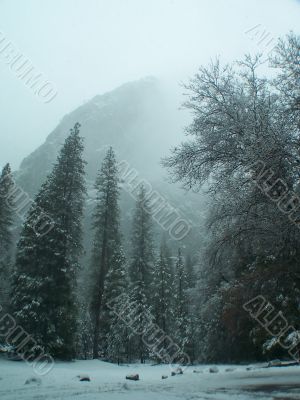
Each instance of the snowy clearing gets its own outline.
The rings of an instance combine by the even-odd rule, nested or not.
[[[0,364],[0,400],[25,400],[72,399],[77,398],[81,400],[120,400],[169,400],[182,399],[186,400],[209,399],[285,399],[300,399],[300,367],[296,366],[280,368],[262,368],[262,365],[252,366],[241,366],[223,365],[217,367],[219,372],[210,373],[209,369],[214,366],[205,365],[189,367],[182,375],[171,376],[171,371],[168,366],[135,365],[119,366],[95,360],[91,361],[78,361],[70,363],[58,362],[49,374],[40,378],[35,375],[31,367],[22,362],[14,362],[1,359]],[[125,375],[139,373],[140,381],[130,381],[125,379]],[[79,376],[90,376],[91,381],[80,382]],[[162,379],[162,375],[168,375],[168,379]]]

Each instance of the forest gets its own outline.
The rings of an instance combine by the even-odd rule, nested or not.
[[[182,190],[205,196],[208,208],[201,234],[193,227],[193,235],[201,238],[201,245],[191,239],[188,246],[183,238],[170,233],[170,226],[157,225],[157,214],[164,210],[165,204],[159,205],[146,180],[142,183],[131,176],[130,191],[135,204],[132,213],[126,214],[120,205],[125,178],[120,171],[122,160],[112,146],[107,147],[103,159],[97,161],[97,175],[90,186],[88,175],[89,160],[85,160],[85,138],[81,133],[81,119],[71,126],[51,168],[29,204],[24,205],[25,188],[20,185],[22,178],[13,172],[9,164],[4,166],[0,180],[0,273],[1,335],[13,351],[29,358],[43,354],[58,360],[99,359],[119,364],[137,362],[177,363],[188,364],[213,362],[232,363],[294,358],[298,361],[300,346],[300,273],[299,269],[300,245],[300,37],[291,33],[278,41],[270,61],[268,77],[262,72],[266,66],[262,55],[247,56],[236,62],[224,65],[220,58],[200,68],[183,89],[187,94],[184,107],[192,116],[192,121],[185,129],[185,140],[168,151],[160,162],[174,185],[180,185]],[[93,201],[86,202],[91,189],[94,194]],[[22,225],[17,216],[26,211]],[[122,229],[124,217],[127,222],[126,232]],[[90,216],[86,219],[86,208],[92,209]],[[165,210],[164,218],[170,218],[169,211]]]

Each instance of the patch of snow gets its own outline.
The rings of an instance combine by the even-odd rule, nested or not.
[[[35,399],[50,400],[154,400],[199,400],[203,399],[210,400],[256,400],[288,398],[300,399],[300,390],[299,386],[300,370],[299,366],[280,368],[272,367],[267,369],[265,364],[258,364],[249,366],[227,365],[200,365],[186,368],[183,374],[169,379],[162,379],[162,376],[171,376],[171,369],[166,365],[137,364],[127,365],[117,365],[96,360],[69,362],[57,362],[51,372],[43,377],[42,384],[32,381],[24,386],[25,381],[34,375],[32,368],[24,362],[15,363],[4,359],[0,359],[0,374],[2,378],[0,388],[0,400],[31,400]],[[140,381],[126,381],[126,375],[133,375],[139,374]],[[90,377],[90,382],[80,382],[78,376],[84,375]],[[218,374],[208,372],[214,368],[218,368]],[[201,373],[194,373],[194,371],[201,371]],[[247,371],[247,367],[252,369]]]

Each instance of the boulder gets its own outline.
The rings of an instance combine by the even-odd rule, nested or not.
[[[219,369],[215,366],[211,367],[209,369],[210,374],[211,373],[218,373],[219,371]]]
[[[78,380],[82,382],[84,381],[86,381],[90,382],[91,380],[89,376],[87,375],[80,375],[76,376],[80,379]]]
[[[177,368],[173,371],[171,372],[171,376],[179,375],[183,374],[183,370],[179,367]]]
[[[139,379],[139,374],[131,374],[133,375],[128,375],[127,374],[126,379],[136,381],[140,380]]]
[[[162,379],[167,379],[168,377],[168,375],[162,375]]]

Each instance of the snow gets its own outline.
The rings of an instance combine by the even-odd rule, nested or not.
[[[262,365],[252,366],[246,366],[218,365],[219,373],[209,373],[210,365],[193,366],[186,369],[182,375],[171,376],[171,371],[168,366],[160,365],[153,366],[149,364],[143,365],[138,364],[132,365],[120,366],[96,360],[91,361],[57,362],[54,368],[47,376],[37,377],[30,366],[23,362],[16,362],[0,359],[0,400],[46,400],[50,399],[111,400],[194,400],[206,399],[221,400],[228,399],[233,400],[264,399],[300,399],[300,367],[296,366],[280,368],[262,368]],[[141,379],[137,382],[125,380],[125,375],[138,373]],[[90,376],[91,382],[80,382],[78,376],[85,375]],[[162,375],[169,375],[168,379],[162,379]]]

